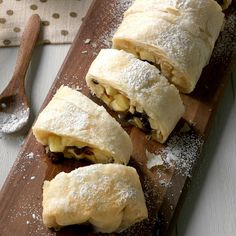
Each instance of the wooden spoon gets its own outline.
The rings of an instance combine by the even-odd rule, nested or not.
[[[17,131],[24,127],[27,123],[29,118],[30,108],[29,110],[28,102],[25,91],[25,77],[32,55],[33,50],[35,46],[39,34],[40,28],[40,18],[37,14],[33,14],[29,19],[22,35],[20,47],[18,53],[16,62],[16,66],[12,78],[7,86],[0,96],[0,132],[5,133],[12,133]]]

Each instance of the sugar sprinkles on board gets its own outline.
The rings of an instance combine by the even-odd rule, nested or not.
[[[174,166],[178,173],[182,174],[184,176],[191,177],[191,173],[195,162],[199,156],[203,143],[203,139],[192,130],[189,132],[185,132],[177,134],[175,134],[171,137],[167,143],[166,147],[161,151],[160,155],[161,155],[164,162],[167,167],[169,166],[172,167]]]
[[[193,130],[187,132],[184,130],[185,132],[176,133],[172,135],[164,148],[160,152],[156,153],[150,153],[147,157],[148,159],[147,166],[149,169],[155,166],[163,165],[167,168],[173,168],[173,166],[178,173],[184,176],[191,177],[191,173],[195,162],[199,156],[203,143],[203,139],[196,134]]]

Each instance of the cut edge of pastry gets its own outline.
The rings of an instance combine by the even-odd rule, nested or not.
[[[73,137],[59,136],[57,134],[43,130],[37,129],[37,133],[36,136],[34,131],[34,134],[36,138],[40,143],[44,144],[47,155],[53,159],[58,157],[62,154],[64,158],[74,158],[79,160],[82,159],[86,159],[94,163],[112,163],[114,162],[122,164],[128,164],[123,161],[123,162],[117,158],[112,157],[107,151],[99,149],[99,148],[91,144],[87,143],[77,140],[73,140]],[[44,137],[47,133],[48,136],[47,141],[45,138],[39,137],[41,133]],[[67,145],[65,145],[69,143],[71,144]]]
[[[151,135],[154,139],[161,143],[163,143],[166,141],[163,136],[161,130],[157,127],[156,122],[154,126],[153,119],[149,118],[143,108],[137,103],[133,104],[126,94],[124,92],[114,88],[107,84],[97,82],[97,79],[94,77],[87,77],[87,83],[92,93],[96,95],[100,99],[112,110],[119,113],[120,115],[125,117],[126,120],[133,125],[142,130],[146,133]],[[155,125],[155,130],[154,128]]]
[[[122,50],[110,49],[103,49],[101,51],[91,66],[86,76],[86,82],[92,93],[93,94],[100,99],[112,110],[118,113],[121,118],[142,130],[149,136],[160,143],[164,143],[185,111],[185,108],[179,94],[179,92],[175,86],[169,83],[167,79],[162,75],[160,73],[158,69],[151,65],[136,58],[134,55]],[[176,106],[178,107],[178,111],[173,118],[173,122],[164,122],[160,115],[155,115],[150,109],[145,107],[136,96],[138,96],[136,92],[132,91],[137,95],[127,93],[126,89],[121,90],[123,86],[121,82],[116,82],[107,78],[102,78],[99,74],[104,68],[111,68],[111,72],[116,63],[106,64],[106,67],[97,62],[96,60],[103,61],[108,59],[107,55],[111,55],[110,61],[114,55],[113,61],[118,61],[121,57],[125,59],[124,61],[119,63],[129,65],[124,62],[126,61],[130,61],[132,65],[132,60],[138,60],[140,63],[147,64],[147,67],[152,67],[158,76],[155,82],[155,86],[149,85],[152,93],[156,94],[158,97],[159,89],[165,91],[164,96],[161,100],[160,105],[162,107],[168,95],[170,95],[176,102]],[[125,68],[121,68],[122,71]]]
[[[62,85],[57,91],[53,98],[39,115],[32,129],[35,137],[38,142],[44,145],[46,152],[53,160],[57,160],[64,157],[65,158],[87,159],[95,163],[116,163],[128,165],[129,160],[132,153],[132,143],[129,136],[122,128],[118,122],[112,117],[108,113],[104,108],[98,105],[81,93],[70,88]],[[78,135],[74,136],[69,133],[65,135],[60,132],[62,131],[55,132],[56,130],[52,129],[50,125],[45,123],[45,114],[49,108],[52,101],[55,107],[55,100],[63,102],[70,102],[70,98],[62,99],[58,96],[59,92],[63,96],[69,92],[71,97],[73,97],[79,94],[81,98],[86,99],[94,109],[98,107],[97,111],[101,114],[100,120],[106,121],[106,130],[107,126],[111,125],[117,137],[113,141],[113,143],[100,146],[98,144],[100,142],[93,142],[93,139],[89,138],[87,140],[84,135],[80,138]],[[110,134],[106,139],[113,138]],[[71,106],[77,106],[74,102]],[[103,132],[99,128],[97,132]],[[44,114],[44,118],[41,118],[43,112]],[[117,139],[123,139],[121,140],[117,142]],[[122,147],[126,149],[122,151]],[[98,140],[101,140],[100,136]]]
[[[165,58],[165,53],[160,51],[160,49],[158,49],[149,45],[149,51],[146,50],[146,45],[142,43],[133,41],[133,40],[125,38],[114,37],[112,40],[112,46],[114,49],[123,50],[129,53],[131,53],[136,57],[144,61],[148,61],[150,63],[154,65],[161,71],[162,75],[168,79],[170,83],[174,84],[179,90],[181,92],[186,94],[191,93],[194,89],[197,82],[198,81],[194,81],[190,80],[188,75],[184,74],[182,70],[178,69],[174,63],[170,62],[170,59]]]

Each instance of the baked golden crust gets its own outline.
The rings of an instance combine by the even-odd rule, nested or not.
[[[213,0],[173,0],[136,0],[132,6],[125,12],[123,21],[115,34],[113,38],[113,48],[122,49],[132,53],[144,60],[150,61],[160,66],[162,73],[184,93],[190,93],[194,88],[201,74],[203,68],[209,61],[215,43],[223,24],[224,15],[220,6]]]
[[[140,60],[133,55],[124,51],[120,51],[115,49],[102,49],[97,57],[93,62],[87,74],[86,79],[87,84],[93,93],[102,100],[112,109],[118,112],[125,114],[129,113],[133,118],[134,124],[140,128],[145,130],[145,126],[151,125],[149,128],[153,138],[162,143],[165,142],[171,132],[174,128],[184,112],[184,107],[178,91],[173,84],[171,86],[165,77],[161,75],[159,70],[154,66]]]
[[[125,132],[117,121],[109,115],[103,107],[96,104],[80,92],[73,90],[63,85],[57,92],[49,103],[41,113],[33,127],[33,133],[38,141],[49,148],[51,152],[64,152],[66,157],[74,157],[81,158],[85,157],[90,160],[96,163],[105,163],[112,162],[124,164],[128,164],[132,150],[132,143],[127,133]],[[85,150],[88,152],[82,152],[77,156],[73,149],[76,148],[80,151],[86,147],[90,149]]]
[[[127,228],[131,225],[148,217],[144,196],[138,174],[134,168],[118,164],[97,164],[79,168],[69,173],[60,172],[53,180],[44,182],[43,191],[43,221],[46,226],[50,228],[60,229],[61,227],[74,224],[91,223],[97,232],[109,233],[112,232],[120,232]]]

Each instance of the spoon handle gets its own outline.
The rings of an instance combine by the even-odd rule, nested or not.
[[[37,39],[40,31],[40,18],[37,14],[33,14],[29,19],[22,35],[20,46],[17,57],[15,69],[13,74],[12,81],[16,81],[15,82],[12,83],[19,88],[20,83],[24,88],[24,79],[28,68]]]

